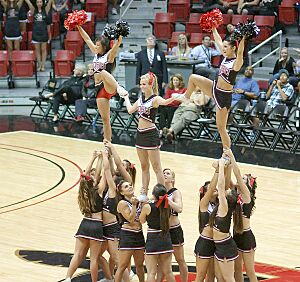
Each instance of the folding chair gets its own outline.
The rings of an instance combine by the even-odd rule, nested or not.
[[[279,145],[281,145],[281,149],[288,150],[292,151],[290,150],[292,149],[294,144],[294,140],[299,136],[299,118],[300,108],[296,107],[298,108],[293,108],[286,121],[282,128],[274,128],[272,132],[276,135],[275,136],[272,143],[270,147],[271,150],[275,150],[278,146]]]
[[[198,124],[198,130],[194,138],[196,140],[201,139],[199,138],[208,139],[212,141],[216,131],[217,131],[216,122],[216,106],[212,103],[211,103],[205,115],[205,109],[204,111],[200,118],[197,120]]]
[[[277,105],[266,117],[261,126],[256,127],[253,132],[254,132],[254,137],[250,145],[250,147],[255,147],[258,141],[261,141],[263,146],[265,147],[269,147],[270,148],[274,135],[274,133],[273,129],[276,128],[280,129],[283,128],[286,119],[288,115],[289,110],[287,106],[285,105]]]
[[[247,144],[251,144],[251,139],[250,135],[253,131],[253,118],[258,118],[262,122],[267,114],[266,102],[264,101],[259,101],[252,109],[247,118],[241,123],[232,123],[231,126],[236,128],[237,130],[236,132],[231,138],[233,144],[237,144],[238,143],[240,138]]]

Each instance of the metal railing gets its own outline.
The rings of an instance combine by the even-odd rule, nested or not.
[[[130,1],[127,5],[127,6],[123,12],[122,13],[122,9],[125,4],[125,0],[123,0],[120,5],[120,19],[122,19],[127,12],[129,8],[133,1],[133,0]]]
[[[253,67],[254,67],[263,61],[267,58],[275,53],[279,50],[281,50],[282,46],[282,30],[279,31],[264,41],[252,49],[248,52],[249,64],[250,65]],[[252,63],[252,54],[261,47],[263,46],[277,36],[279,36],[279,47],[273,50],[268,54],[253,64]]]

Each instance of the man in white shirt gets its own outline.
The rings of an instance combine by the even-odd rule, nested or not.
[[[202,41],[202,44],[197,46],[192,49],[190,56],[191,59],[199,60],[203,60],[205,62],[196,65],[195,72],[196,74],[204,76],[211,79],[214,79],[216,75],[218,70],[212,66],[211,61],[213,56],[221,55],[221,52],[217,49],[212,48],[211,45],[214,44],[211,40],[209,35],[205,35]]]

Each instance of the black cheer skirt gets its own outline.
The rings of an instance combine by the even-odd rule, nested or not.
[[[246,229],[248,230],[243,230],[245,231],[241,234],[237,234],[239,233],[234,234],[233,238],[236,244],[239,251],[244,252],[249,252],[256,249],[256,242],[255,237],[251,229]]]
[[[75,236],[77,239],[78,237],[93,240],[100,241],[100,242],[104,241],[103,238],[103,222],[97,219],[87,218],[85,216],[81,222],[81,223]]]
[[[227,261],[231,261],[237,259],[238,257],[238,252],[237,247],[235,242],[231,236],[228,237],[222,240],[214,240],[215,244],[215,255],[216,259],[220,261],[224,261],[226,259]]]
[[[133,230],[121,228],[119,246],[119,250],[138,250],[145,249],[145,241],[144,236],[142,230]]]
[[[180,224],[179,225],[172,227],[170,227],[169,232],[171,237],[172,245],[173,247],[180,246],[184,245],[184,236],[182,228]]]
[[[194,251],[194,254],[198,257],[202,259],[209,259],[214,257],[215,249],[215,244],[212,238],[207,237],[202,235],[200,235],[196,243]]]
[[[105,225],[103,227],[103,237],[105,240],[109,240],[113,241],[116,239],[114,238],[120,239],[120,234],[121,228],[119,224],[120,223],[114,222],[116,223]]]
[[[156,127],[150,127],[152,128],[142,129],[137,129],[136,142],[136,148],[148,150],[159,149],[161,145],[160,146],[159,132]]]
[[[148,230],[146,244],[146,249],[145,253],[148,255],[154,255],[168,253],[172,253],[173,251],[172,243],[170,233],[168,232],[163,238],[161,235],[161,231],[159,230]]]

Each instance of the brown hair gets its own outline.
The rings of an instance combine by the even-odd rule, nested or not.
[[[160,218],[160,222],[161,236],[164,237],[168,234],[170,225],[169,226],[170,207],[164,208],[164,205],[166,200],[162,200],[164,201],[159,205]],[[152,192],[152,195],[158,200],[160,196],[163,196],[167,194],[167,190],[164,185],[158,183],[158,184],[155,185]]]
[[[133,186],[135,185],[136,175],[136,170],[135,165],[128,160],[126,159],[122,160],[125,162],[126,162],[126,171],[130,174]]]
[[[200,234],[203,230],[203,228],[201,228],[202,224],[201,216],[200,203],[200,202],[204,196],[208,189],[210,182],[211,181],[206,181],[203,186],[202,185],[200,189],[199,190],[199,194],[200,198],[199,203],[198,218],[199,232]]]
[[[87,177],[83,176],[80,182],[78,194],[78,203],[81,213],[85,216],[90,217],[95,207],[95,195],[96,191],[93,186],[93,180],[90,178],[86,179],[86,178]]]
[[[180,89],[184,88],[185,84],[184,83],[183,78],[181,74],[175,74],[171,76],[169,84],[169,89],[174,90],[175,88],[173,83],[173,79],[174,77],[178,78],[179,82],[180,80],[179,89]]]

